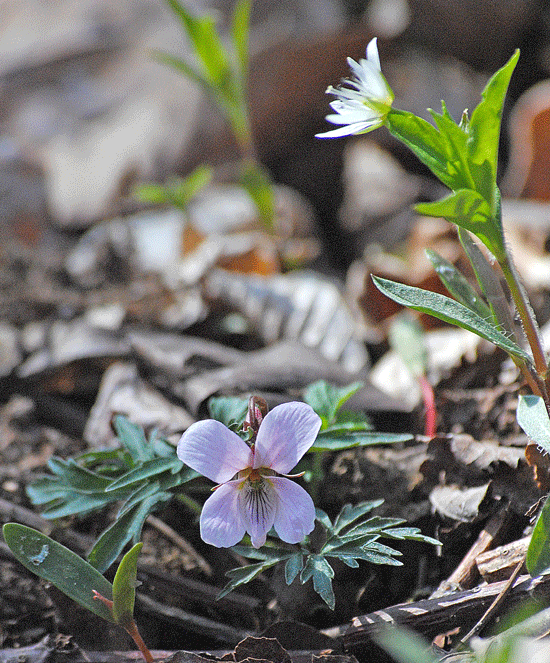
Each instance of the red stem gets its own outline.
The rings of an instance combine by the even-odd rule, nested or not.
[[[418,378],[421,389],[425,410],[425,436],[430,439],[435,437],[437,429],[436,427],[437,413],[435,405],[435,399],[433,389],[431,385],[425,376],[422,375]]]

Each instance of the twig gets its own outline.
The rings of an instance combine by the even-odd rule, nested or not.
[[[163,521],[152,515],[147,516],[147,522],[159,532],[178,546],[183,551],[193,559],[197,565],[207,576],[211,577],[213,573],[212,569],[208,562],[199,554],[189,542],[182,537]]]
[[[523,558],[517,565],[512,574],[505,584],[501,591],[488,608],[481,618],[475,625],[459,642],[459,647],[464,646],[469,640],[480,632],[489,622],[492,618],[496,616],[498,610],[510,591],[523,566],[525,560]]]

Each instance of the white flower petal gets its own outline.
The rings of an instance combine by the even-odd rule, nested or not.
[[[314,442],[321,425],[321,419],[309,405],[300,402],[284,403],[276,407],[268,413],[262,422],[256,439],[254,459],[254,468],[265,467],[270,468],[281,474],[286,474],[290,472]]]
[[[344,126],[325,132],[316,134],[315,137],[320,138],[334,138],[365,133],[381,126],[382,122],[380,120],[375,122],[363,122]]]
[[[377,39],[375,36],[369,43],[366,50],[366,53],[368,61],[373,63],[379,71],[381,68],[380,61],[377,46]]]
[[[247,444],[236,434],[221,423],[215,420],[204,420],[192,424],[182,436],[177,447],[178,458],[191,468],[217,483],[224,483],[233,477],[237,472],[250,466],[252,462],[252,453]]]
[[[237,544],[244,536],[246,529],[246,525],[242,517],[239,499],[241,491],[238,487],[242,481],[232,481],[217,487],[212,495],[208,498],[203,507],[200,518],[200,531],[201,537],[206,543],[219,547],[230,547]]]
[[[291,543],[299,543],[314,529],[315,509],[311,496],[303,488],[294,482],[283,477],[272,478],[278,498],[277,510],[275,515],[274,526],[277,533],[282,540]]]
[[[262,546],[265,542],[267,534],[273,525],[278,504],[277,495],[270,477],[265,477],[256,481],[247,480],[240,491],[239,498],[240,511],[247,531],[250,535],[253,547],[258,548]]]

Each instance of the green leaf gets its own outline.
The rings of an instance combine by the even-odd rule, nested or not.
[[[469,308],[482,318],[489,319],[492,317],[491,310],[476,290],[472,287],[468,281],[458,269],[451,263],[431,249],[425,249],[426,254],[438,276],[443,284],[452,296],[462,304]]]
[[[219,36],[216,30],[213,18],[209,16],[199,18],[195,17],[189,12],[176,0],[167,0],[168,5],[180,21],[193,46],[196,56],[202,63],[207,79],[214,85],[222,87],[226,82],[228,67],[227,57]]]
[[[433,118],[442,137],[446,142],[448,153],[447,171],[453,176],[453,184],[452,189],[455,190],[464,188],[469,189],[475,189],[475,184],[472,179],[468,164],[466,160],[466,149],[467,135],[463,128],[456,124],[448,112],[445,103],[442,101],[442,113],[439,114],[432,110],[429,111]]]
[[[427,366],[427,352],[424,332],[419,322],[409,314],[397,316],[390,325],[389,334],[389,343],[393,350],[397,352],[412,375],[417,378],[426,374]]]
[[[543,400],[541,397],[533,395],[520,395],[516,415],[518,423],[531,440],[542,448],[546,453],[550,453],[550,419]]]
[[[222,423],[228,427],[235,425],[241,426],[246,417],[248,409],[248,399],[237,397],[211,397],[208,402],[208,408],[211,417]]]
[[[144,462],[153,459],[154,453],[151,445],[146,438],[142,427],[132,423],[124,416],[119,415],[114,418],[113,424],[119,440],[122,445],[126,448],[135,462]]]
[[[364,386],[364,382],[356,382],[344,387],[339,387],[330,384],[324,380],[319,380],[309,385],[305,390],[303,396],[305,402],[309,404],[322,419],[321,432],[335,422],[338,411],[348,399]]]
[[[502,260],[506,254],[503,231],[500,219],[493,215],[490,205],[478,192],[468,189],[459,189],[441,200],[434,202],[417,204],[414,209],[420,214],[437,217],[442,217],[452,223],[473,233],[482,241],[498,260]]]
[[[290,557],[289,557],[285,565],[285,580],[288,586],[291,584],[302,570],[304,565],[302,553],[296,553]]]
[[[72,515],[89,513],[103,508],[108,504],[120,499],[121,497],[118,493],[82,494],[65,488],[65,490],[62,501],[47,507],[41,515],[48,520],[63,518]]]
[[[531,576],[535,576],[543,574],[550,570],[550,499],[547,499],[539,515],[533,531],[526,558],[526,564],[528,571]]]
[[[185,210],[194,196],[211,181],[213,174],[212,169],[201,164],[184,179],[180,178],[171,178],[165,185],[155,184],[145,184],[141,185],[134,190],[134,196],[139,200],[156,204],[169,204]]]
[[[240,73],[244,83],[246,79],[248,68],[249,36],[249,29],[251,5],[251,0],[239,0],[235,6],[232,24],[232,33],[233,41],[239,65]]]
[[[250,196],[258,209],[260,219],[266,229],[270,231],[274,229],[275,209],[275,198],[272,181],[267,172],[256,163],[247,161],[245,163],[239,178],[240,183]]]
[[[428,167],[440,181],[451,189],[457,188],[456,174],[448,172],[448,159],[450,155],[450,149],[446,140],[433,125],[409,112],[392,108],[387,117],[387,126],[392,135],[409,147],[422,163]]]
[[[519,358],[528,363],[532,363],[529,355],[500,331],[490,322],[483,319],[474,312],[461,304],[445,296],[418,288],[397,283],[379,277],[373,276],[373,280],[378,289],[396,302],[400,304],[431,315],[446,322],[466,329],[491,342],[509,354]]]
[[[410,434],[397,434],[361,431],[348,433],[336,434],[329,431],[323,431],[318,436],[314,444],[310,447],[309,452],[314,452],[335,451],[367,446],[405,442],[412,440],[414,436]]]
[[[377,644],[390,654],[392,658],[399,663],[439,663],[441,659],[434,654],[430,654],[430,644],[422,639],[420,636],[394,624],[377,633],[373,638]]]
[[[110,622],[114,622],[113,616],[105,604],[100,601],[93,599],[93,589],[108,599],[112,599],[112,586],[96,569],[70,550],[34,529],[15,523],[8,523],[3,526],[3,534],[6,543],[15,556],[26,568],[43,579],[53,584],[70,598],[95,614]]]
[[[75,489],[82,493],[91,493],[103,491],[110,483],[109,479],[99,475],[89,470],[78,465],[74,459],[63,460],[59,458],[53,457],[48,462],[48,466],[53,473],[62,478],[65,485]]]
[[[516,66],[519,56],[519,50],[516,50],[508,62],[491,77],[482,94],[482,99],[472,114],[469,124],[469,137],[468,141],[469,161],[486,171],[486,178],[476,177],[479,192],[488,200],[492,202],[492,213],[496,212],[496,201],[494,197],[494,193],[496,186],[496,179],[501,120],[505,97],[512,74]]]
[[[384,500],[382,498],[377,500],[369,501],[360,503],[354,506],[347,504],[343,507],[337,516],[334,525],[334,533],[340,533],[345,528],[374,509],[383,504]]]
[[[177,457],[171,458],[157,458],[144,462],[142,466],[136,468],[125,474],[109,484],[105,490],[109,492],[127,487],[133,484],[138,483],[146,479],[156,475],[161,474],[169,470],[173,473],[180,471],[184,465]]]
[[[124,626],[132,624],[133,618],[137,572],[137,559],[143,545],[140,541],[132,547],[124,556],[118,568],[113,581],[113,615],[117,624]]]
[[[303,584],[312,577],[314,589],[321,597],[329,607],[330,609],[334,610],[335,604],[335,598],[332,586],[332,579],[334,576],[334,571],[332,567],[322,555],[309,555],[305,565],[301,573],[300,579]]]
[[[161,63],[174,69],[188,78],[200,86],[206,93],[216,95],[216,93],[211,84],[206,78],[191,65],[180,58],[171,54],[159,51],[154,51],[154,59]]]
[[[116,559],[128,542],[132,539],[136,542],[139,538],[144,521],[149,514],[159,502],[167,499],[164,494],[157,494],[148,498],[121,516],[108,528],[103,532],[88,555],[88,560],[90,564],[101,572],[105,572]]]
[[[474,241],[470,233],[459,227],[458,234],[460,242],[473,268],[478,283],[490,306],[490,317],[517,342],[514,323],[512,318],[510,306],[500,280],[493,267],[480,248]]]
[[[231,579],[226,585],[216,598],[218,600],[229,594],[232,590],[241,585],[250,582],[255,578],[263,571],[273,566],[275,562],[259,562],[259,563],[233,569],[227,572],[226,576],[230,577]]]
[[[328,515],[324,511],[319,508],[315,508],[315,514],[316,520],[322,523],[322,524],[329,533],[333,533],[333,525]]]

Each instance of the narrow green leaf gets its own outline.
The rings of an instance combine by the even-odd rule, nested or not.
[[[458,227],[458,234],[460,242],[473,267],[478,282],[482,291],[490,305],[490,314],[494,321],[517,342],[515,331],[516,327],[512,318],[510,306],[500,280],[489,261],[467,231]]]
[[[459,303],[445,296],[418,288],[397,283],[379,277],[373,276],[373,280],[378,289],[396,302],[400,304],[431,315],[446,322],[466,329],[491,342],[511,355],[518,357],[528,363],[532,363],[529,355],[500,331],[489,321],[483,319],[473,311]]]
[[[550,499],[547,499],[539,515],[533,531],[526,558],[526,565],[530,575],[535,576],[548,572],[550,569]]]
[[[520,395],[516,415],[518,423],[531,440],[542,448],[546,453],[550,453],[550,419],[543,400],[541,397],[533,395]]]
[[[75,460],[71,458],[66,461],[56,457],[52,457],[48,462],[48,466],[53,473],[62,478],[65,484],[83,493],[102,492],[109,484],[109,479],[99,475],[89,470],[78,465]]]
[[[53,584],[70,598],[95,614],[110,622],[114,622],[113,616],[105,604],[98,600],[93,600],[93,589],[109,600],[112,596],[112,586],[96,569],[70,550],[34,529],[15,523],[4,524],[3,530],[4,540],[14,555],[26,568],[43,579]]]
[[[180,58],[171,54],[159,51],[155,51],[153,54],[154,59],[159,62],[174,69],[185,76],[198,85],[209,94],[216,94],[209,81],[191,65]]]
[[[124,416],[119,415],[114,418],[113,424],[119,440],[123,446],[127,449],[134,461],[139,462],[144,462],[152,459],[154,455],[152,447],[146,438],[142,427],[132,423]]]
[[[288,586],[291,584],[302,570],[304,565],[302,553],[296,553],[287,560],[285,567],[285,580]]]
[[[445,103],[442,101],[442,113],[440,114],[430,109],[430,112],[442,137],[446,141],[448,152],[448,159],[447,170],[453,177],[453,184],[452,189],[455,190],[464,188],[469,189],[476,189],[470,172],[466,157],[466,149],[467,135],[463,129],[456,124],[448,112]]]
[[[124,626],[131,624],[133,620],[137,574],[137,560],[142,547],[144,543],[140,542],[132,547],[123,557],[113,580],[113,615],[117,624]]]
[[[116,559],[128,542],[133,539],[136,543],[140,536],[144,521],[149,514],[159,502],[165,499],[165,495],[153,495],[142,502],[120,517],[108,528],[103,532],[88,555],[88,560],[90,564],[101,572],[106,571]]]
[[[415,438],[412,434],[397,434],[361,431],[348,433],[336,434],[329,431],[323,432],[318,435],[314,444],[310,447],[309,452],[314,452],[335,451],[359,447],[406,442]]]
[[[516,66],[519,56],[519,50],[516,50],[508,62],[490,78],[482,94],[482,99],[472,114],[469,124],[469,160],[481,167],[485,164],[487,173],[484,182],[478,176],[478,191],[489,201],[493,201],[492,210],[496,212],[496,201],[493,197],[496,181],[498,153],[502,113],[505,97],[512,74]]]
[[[232,24],[232,35],[240,70],[241,77],[244,84],[246,80],[248,69],[249,35],[249,29],[251,5],[251,0],[239,0],[235,6]]]
[[[426,254],[438,276],[443,284],[452,296],[462,304],[469,308],[482,318],[489,319],[493,316],[489,307],[482,298],[480,294],[475,290],[461,272],[451,263],[431,249],[426,249]]]
[[[316,516],[316,520],[322,523],[322,524],[329,533],[333,533],[333,526],[332,522],[329,517],[324,511],[317,507],[315,511]]]
[[[506,255],[502,226],[499,219],[494,216],[489,204],[478,192],[468,189],[459,189],[441,200],[434,202],[417,204],[414,209],[420,214],[437,217],[442,217],[452,223],[473,233],[482,241],[499,261]]]
[[[377,633],[373,638],[384,650],[388,652],[393,659],[399,663],[439,663],[441,658],[430,652],[430,646],[429,642],[423,640],[420,636],[394,624]]]
[[[274,564],[272,563],[260,562],[259,563],[245,566],[230,570],[225,574],[232,579],[226,584],[226,585],[216,598],[218,600],[229,594],[232,590],[241,585],[250,582],[255,578],[263,571],[269,568]]]
[[[42,516],[49,520],[56,519],[78,514],[81,515],[102,509],[108,504],[120,499],[122,497],[117,493],[81,494],[72,490],[66,489],[61,502],[50,505],[43,511]]]
[[[272,181],[268,174],[258,163],[246,161],[244,165],[239,178],[240,183],[250,196],[258,209],[260,219],[268,231],[273,230],[275,214],[275,198]]]
[[[135,483],[139,483],[146,479],[170,470],[180,471],[183,467],[183,463],[179,459],[174,456],[173,458],[156,458],[145,462],[140,466],[123,475],[111,483],[106,487],[105,491],[109,492],[130,486]]]

